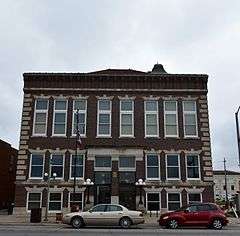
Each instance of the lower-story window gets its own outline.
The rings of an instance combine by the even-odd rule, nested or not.
[[[41,208],[42,198],[42,194],[41,192],[39,193],[28,193],[28,197],[27,210],[30,211],[31,209],[40,208]]]
[[[147,200],[146,202],[147,206],[147,210],[150,211],[159,211],[160,209],[160,193],[147,193]]]
[[[168,209],[169,211],[173,211],[179,209],[181,205],[181,198],[180,193],[168,193]]]
[[[71,208],[73,205],[78,205],[80,210],[82,210],[83,206],[83,194],[81,193],[75,193],[75,200],[74,198],[74,194],[72,193],[70,193],[69,196],[69,204]]]
[[[188,202],[189,204],[201,202],[202,201],[201,198],[201,193],[189,193],[188,196]]]
[[[49,211],[58,212],[62,210],[62,193],[49,193]]]

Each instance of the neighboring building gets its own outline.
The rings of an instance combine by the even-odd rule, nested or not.
[[[138,208],[139,198],[139,188],[135,186],[135,182],[141,178],[146,182],[144,189],[144,204],[148,210],[173,210],[189,202],[199,201],[208,202],[214,202],[212,163],[210,141],[207,93],[207,82],[208,76],[203,74],[167,74],[161,64],[156,64],[151,72],[144,72],[127,69],[110,69],[88,73],[24,73],[24,94],[20,146],[18,157],[16,197],[16,214],[24,214],[34,207],[46,208],[46,184],[43,173],[48,172],[50,158],[52,158],[50,169],[50,173],[56,173],[57,177],[50,189],[49,213],[64,212],[68,211],[73,199],[73,166],[75,155],[75,111],[79,108],[81,137],[84,149],[78,150],[77,163],[77,201],[82,208],[86,200],[86,188],[82,183],[89,177],[94,183],[90,190],[90,201],[95,204],[100,203],[118,203],[133,209]]]
[[[12,145],[2,140],[0,140],[0,210],[2,209],[6,209],[8,208],[10,204],[14,203],[15,191],[16,170],[17,160],[17,150],[14,148],[10,146]]]
[[[225,174],[224,170],[215,170],[213,171],[214,181],[214,187],[215,199],[218,200],[225,200],[226,192],[225,178]],[[231,171],[227,170],[226,172],[227,184],[227,188],[228,198],[231,199],[240,191],[240,172]]]

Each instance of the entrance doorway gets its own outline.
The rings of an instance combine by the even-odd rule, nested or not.
[[[131,210],[135,210],[136,208],[136,189],[134,185],[121,185],[123,186],[119,186],[119,204],[124,206]]]
[[[111,186],[107,185],[106,186],[100,185],[98,186],[96,186],[95,191],[95,204],[106,204],[111,203]]]

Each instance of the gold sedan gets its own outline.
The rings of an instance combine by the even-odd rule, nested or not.
[[[123,228],[128,228],[132,225],[135,225],[144,223],[144,218],[142,212],[138,211],[132,211],[123,206],[115,204],[100,204],[93,207],[88,211],[80,212],[75,212],[64,215],[63,219],[63,223],[67,224],[72,225],[73,228],[80,228],[86,226],[120,226]]]

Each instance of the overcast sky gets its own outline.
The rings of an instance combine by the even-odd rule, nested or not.
[[[53,71],[58,72],[67,71],[86,72],[108,68],[129,68],[146,71],[151,70],[155,62],[162,63],[168,73],[207,73],[209,77],[209,95],[210,123],[212,146],[212,154],[215,168],[220,169],[223,165],[223,158],[226,157],[228,169],[239,170],[238,165],[237,147],[234,114],[240,104],[239,96],[240,82],[240,1],[228,0],[130,0],[91,0],[87,1],[75,0],[43,0],[39,1],[15,0],[7,0],[0,3],[0,95],[0,138],[10,143],[18,149],[23,92],[22,93],[23,83],[22,73],[32,71]]]

